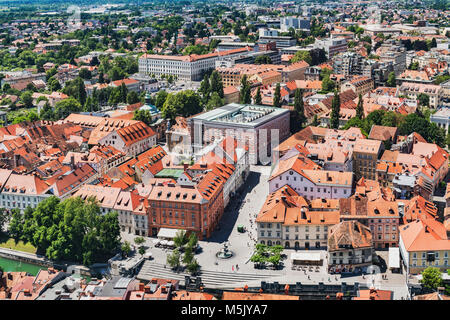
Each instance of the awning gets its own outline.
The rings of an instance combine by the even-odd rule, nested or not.
[[[321,252],[306,251],[304,252],[297,252],[291,253],[291,260],[306,261],[318,261],[322,260],[321,257]]]
[[[158,238],[173,239],[179,231],[183,231],[180,229],[164,228],[160,228],[160,229],[157,236]]]
[[[400,268],[400,252],[398,247],[390,247],[389,249],[388,264],[389,268]]]

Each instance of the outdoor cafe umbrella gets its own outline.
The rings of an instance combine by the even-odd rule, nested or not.
[[[161,245],[165,246],[166,244],[167,246],[168,242],[167,240],[163,240],[159,243],[161,243]]]
[[[160,240],[159,239],[155,239],[152,241],[155,245],[156,244],[160,243]]]
[[[167,244],[169,246],[174,246],[174,241],[168,241]]]

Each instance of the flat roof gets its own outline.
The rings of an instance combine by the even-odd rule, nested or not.
[[[200,120],[206,122],[221,124],[249,127],[256,127],[279,116],[291,112],[287,109],[279,108],[267,106],[244,104],[231,103],[222,107],[190,117],[190,121]]]
[[[172,178],[177,179],[183,174],[184,170],[182,169],[177,169],[165,168],[163,169],[155,175],[155,178],[171,177]]]

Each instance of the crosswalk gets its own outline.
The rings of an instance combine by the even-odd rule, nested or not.
[[[269,274],[251,274],[228,272],[224,272],[201,270],[199,275],[201,278],[204,285],[209,288],[228,288],[236,286],[243,286],[248,282],[262,281],[277,275]],[[161,278],[179,280],[181,285],[184,285],[185,276],[190,274],[188,273],[177,273],[172,271],[170,267],[164,267],[164,265],[149,261],[145,261],[140,270],[136,279],[149,281],[153,278]]]

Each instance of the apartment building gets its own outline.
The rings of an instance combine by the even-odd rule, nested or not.
[[[166,184],[158,183],[154,186],[148,198],[150,211],[149,216],[149,235],[156,236],[160,228],[170,228],[183,229],[189,232],[195,232],[200,239],[204,239],[209,237],[217,225],[223,213],[224,208],[223,195],[223,189],[224,179],[212,172],[208,172],[197,185],[193,186],[177,185],[173,183]]]
[[[370,229],[372,235],[373,245],[375,249],[381,249],[398,246],[399,236],[399,225],[400,221],[399,206],[402,206],[401,202],[393,201],[388,201],[382,198],[380,188],[377,188],[370,192],[363,194],[356,194],[348,199],[339,199],[339,208],[341,221],[349,221],[354,220],[358,221],[366,226]]]
[[[299,29],[302,30],[309,30],[310,28],[310,19],[305,17],[294,17],[290,16],[292,17],[282,17],[280,20],[280,30],[283,32],[288,32],[290,28],[293,28],[297,30]]]
[[[420,94],[424,94],[429,96],[429,106],[434,109],[438,108],[440,104],[443,93],[442,87],[438,85],[408,82],[403,82],[398,90],[400,95],[404,95],[408,97],[408,98],[417,99]]]
[[[399,241],[400,252],[408,274],[419,274],[429,266],[439,268],[442,272],[446,272],[449,268],[450,242],[448,232],[442,223],[433,218],[428,218],[424,219],[418,219],[405,225],[400,228],[400,243]]]
[[[161,78],[162,75],[168,76],[169,75],[175,76],[177,79],[182,80],[193,81],[202,80],[204,73],[209,70],[214,69],[218,60],[226,57],[241,56],[253,49],[246,47],[236,49],[200,55],[179,56],[169,55],[156,55],[144,54],[139,59],[139,73],[142,74],[153,75],[157,78]]]
[[[367,179],[376,180],[376,173],[377,161],[380,156],[384,146],[381,141],[376,140],[362,139],[357,139],[353,151],[353,167],[355,175],[355,179],[358,180],[362,177]]]
[[[356,94],[358,97],[360,94],[364,96],[367,93],[374,89],[374,83],[372,79],[368,77],[362,76],[356,76],[351,80],[342,84],[341,85],[341,92],[344,92],[348,90],[353,90]]]
[[[40,178],[34,175],[21,175],[12,173],[12,170],[0,169],[0,173],[1,193],[0,198],[1,207],[9,210],[18,209],[22,212],[29,206],[34,209],[41,201],[52,195],[47,192],[49,186]]]
[[[350,197],[352,193],[353,176],[353,172],[344,172],[321,170],[319,166],[305,156],[298,154],[286,159],[281,159],[275,167],[272,174],[269,179],[269,192],[273,192],[287,185],[294,189],[300,195],[308,199],[324,198],[328,199],[345,198]]]
[[[350,266],[354,267],[359,266],[367,266],[372,264],[373,247],[372,236],[369,228],[357,221],[345,221],[337,224],[329,228],[328,235],[328,266]]]
[[[289,186],[287,185],[269,194],[264,205],[256,218],[257,234],[257,242],[262,244],[273,245],[281,245],[286,248],[305,249],[321,249],[326,248],[329,228],[339,222],[339,211],[327,211],[313,212],[309,207],[307,201],[296,192]]]
[[[113,211],[118,213],[119,224],[121,231],[136,235],[145,236],[149,236],[148,221],[148,199],[134,192],[124,191],[119,188],[96,185],[85,185],[72,196],[75,197],[79,197],[86,200],[92,197],[96,199],[102,214],[105,214]]]

